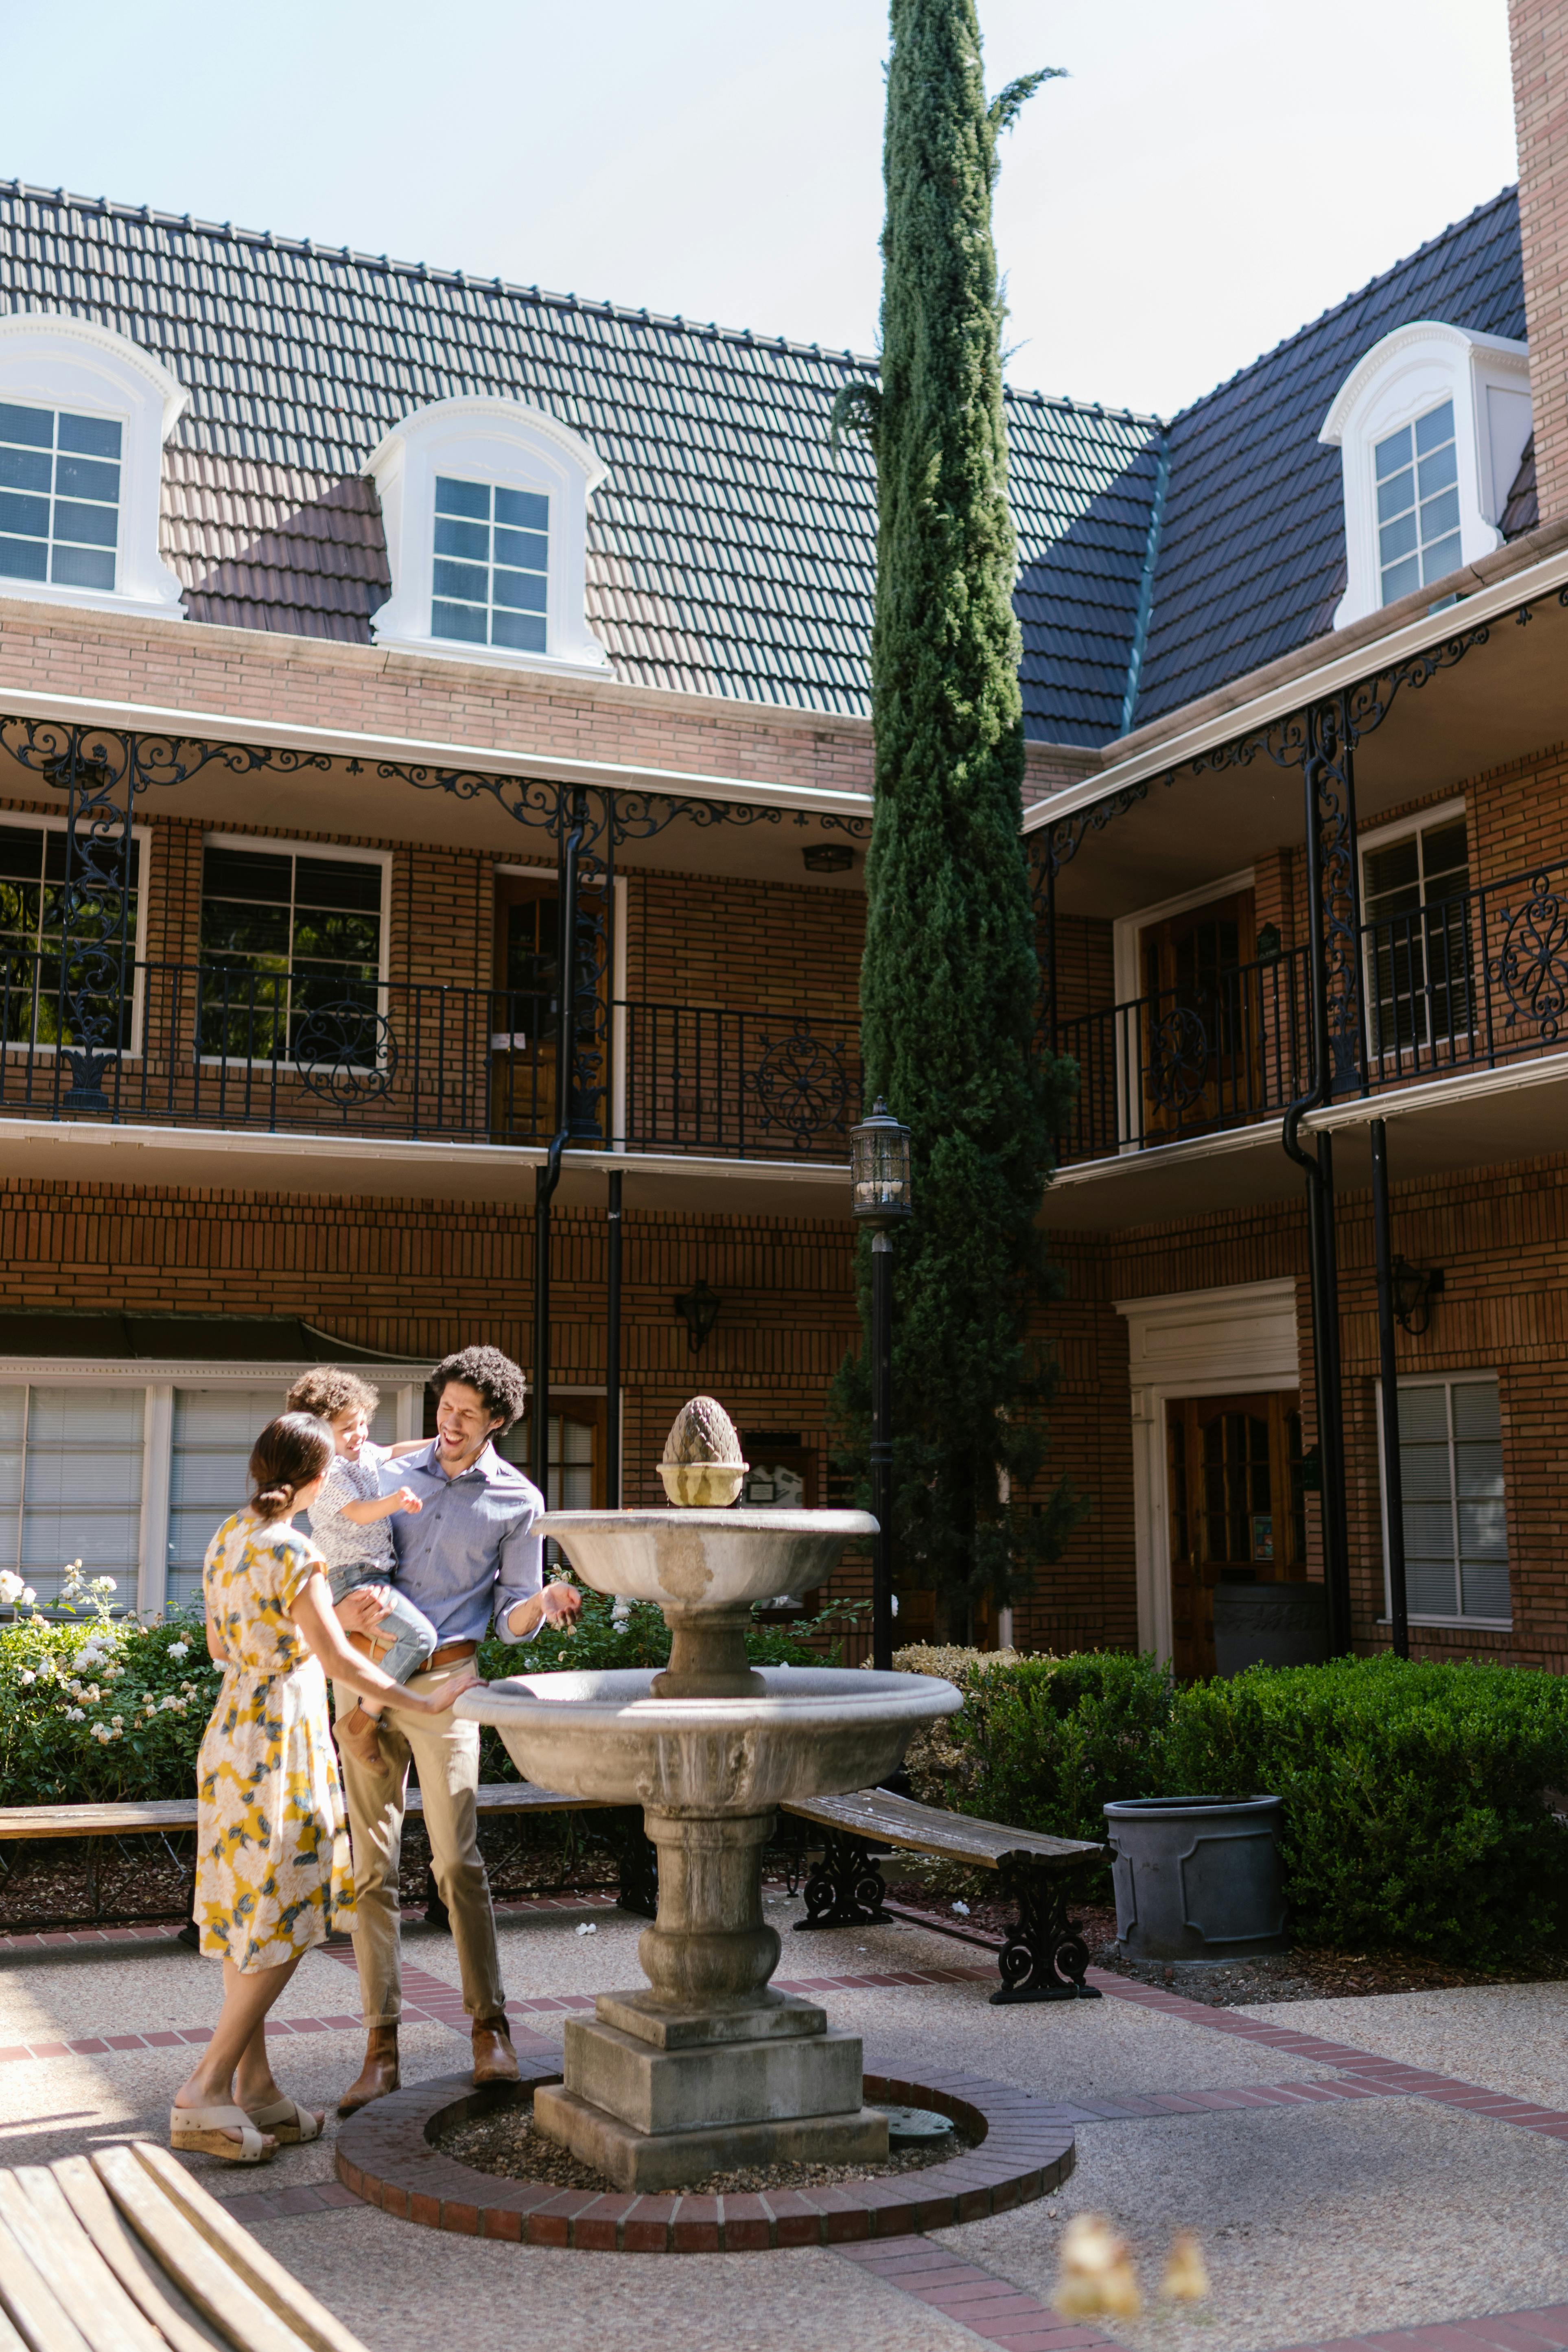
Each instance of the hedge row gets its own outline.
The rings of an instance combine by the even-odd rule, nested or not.
[[[1386,1656],[1287,1670],[1254,1669],[1233,1679],[1180,1687],[1151,1658],[1095,1653],[1054,1658],[907,1650],[897,1664],[955,1679],[965,1706],[910,1751],[910,1778],[922,1798],[994,1820],[1065,1836],[1103,1838],[1102,1804],[1110,1797],[1272,1791],[1285,1800],[1281,1839],[1294,1933],[1301,1941],[1353,1950],[1396,1944],[1492,1965],[1568,1946],[1568,1827],[1555,1810],[1568,1786],[1568,1680],[1541,1672],[1473,1664],[1405,1664]]]

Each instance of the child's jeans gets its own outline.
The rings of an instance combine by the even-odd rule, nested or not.
[[[334,1604],[363,1585],[384,1584],[391,1597],[388,1609],[371,1636],[377,1643],[390,1639],[393,1645],[374,1661],[384,1674],[398,1684],[405,1684],[423,1667],[438,1645],[438,1635],[428,1619],[399,1591],[384,1563],[364,1559],[328,1570],[328,1580]]]

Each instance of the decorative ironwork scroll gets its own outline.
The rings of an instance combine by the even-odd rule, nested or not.
[[[1556,1043],[1568,1008],[1568,908],[1560,891],[1552,889],[1549,875],[1541,872],[1531,877],[1528,898],[1517,908],[1499,910],[1502,934],[1499,954],[1489,961],[1489,974],[1503,989],[1510,1007],[1509,1026],[1516,1016],[1534,1023],[1544,1045]]]
[[[840,1047],[812,1036],[805,1024],[798,1021],[791,1035],[775,1039],[761,1038],[762,1054],[752,1083],[762,1109],[763,1127],[782,1126],[801,1150],[809,1150],[826,1130],[847,1134],[850,1089]]]

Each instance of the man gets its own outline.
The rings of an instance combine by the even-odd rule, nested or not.
[[[399,1587],[436,1627],[438,1646],[407,1688],[427,1696],[472,1659],[493,1615],[498,1634],[511,1643],[529,1640],[543,1622],[569,1622],[581,1609],[581,1594],[568,1583],[542,1583],[542,1539],[532,1530],[545,1503],[531,1481],[496,1453],[492,1440],[513,1425],[527,1400],[521,1370],[497,1349],[475,1346],[444,1359],[433,1374],[437,1434],[427,1445],[386,1465],[384,1484],[413,1487],[422,1506],[394,1519]],[[353,1845],[357,1923],[353,1937],[368,2040],[363,2069],[338,2106],[346,2115],[399,2086],[397,2032],[401,2008],[398,1883],[407,1774],[411,1759],[417,1770],[436,1880],[450,1918],[471,2031],[475,2084],[519,2079],[507,2023],[489,1891],[476,1830],[480,1727],[446,1714],[429,1720],[382,1718],[378,1766],[346,1753],[341,1759]],[[338,1610],[356,1645],[374,1657],[383,1588],[361,1587]]]

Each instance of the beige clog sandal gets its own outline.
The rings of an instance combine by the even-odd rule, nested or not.
[[[276,2136],[268,2146],[267,2134],[256,2127],[246,2113],[236,2105],[222,2105],[191,2108],[172,2107],[170,2142],[174,2150],[205,2153],[229,2163],[251,2165],[270,2161],[277,2151]]]
[[[313,2111],[300,2106],[290,2098],[283,2096],[268,2105],[245,2110],[253,2125],[283,2144],[309,2144],[321,2137],[325,2120]]]

